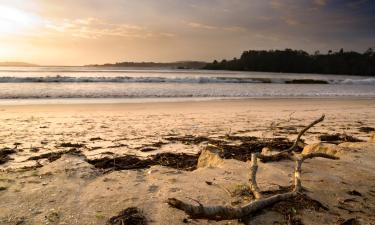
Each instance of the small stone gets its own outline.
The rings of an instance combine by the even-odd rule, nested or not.
[[[312,144],[305,146],[302,152],[303,156],[304,155],[312,153],[324,153],[332,155],[336,155],[337,154],[343,150],[342,148],[334,144],[322,143],[314,143],[316,144]]]
[[[369,139],[369,142],[375,142],[375,132],[373,133],[372,133]]]
[[[217,150],[213,148],[209,147],[211,148],[205,148],[201,153],[198,159],[197,167],[199,168],[210,167],[216,167],[219,165],[223,162],[223,160],[219,155],[219,150]]]

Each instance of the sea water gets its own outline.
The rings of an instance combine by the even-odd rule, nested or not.
[[[35,102],[47,101],[51,102],[84,100],[91,101],[104,101],[108,99],[116,101],[162,101],[187,99],[196,100],[223,98],[312,98],[338,97],[369,98],[375,97],[375,77],[351,76],[339,75],[301,74],[254,72],[244,72],[197,70],[147,69],[88,67],[0,67],[0,102],[7,102],[24,100]]]

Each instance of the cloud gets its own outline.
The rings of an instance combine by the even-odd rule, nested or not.
[[[346,4],[350,7],[353,8],[357,8],[364,4],[368,2],[368,0],[359,0],[352,2],[352,1]]]
[[[211,30],[218,29],[218,27],[214,26],[207,25],[199,23],[193,22],[189,22],[187,25],[193,28],[204,29]]]
[[[194,22],[191,22],[187,23],[188,26],[194,28],[199,29],[212,30],[210,31],[215,30],[227,31],[234,32],[244,32],[248,31],[248,29],[240,26],[224,26],[218,27],[220,26],[215,26],[199,23]]]
[[[280,0],[271,0],[270,3],[271,7],[275,9],[279,9],[283,7],[283,5]]]
[[[175,35],[171,33],[162,32],[158,32],[152,31],[144,27],[136,25],[120,23],[118,24],[114,23],[110,23],[96,18],[82,18],[73,20],[65,19],[61,21],[45,21],[45,27],[48,33],[52,35],[62,33],[76,37],[82,38],[93,39],[97,39],[106,36],[110,36],[130,38],[142,38],[140,39],[155,37],[172,37]]]
[[[319,6],[323,6],[327,5],[328,1],[329,0],[314,0],[314,4]]]
[[[300,24],[300,22],[295,19],[291,18],[283,18],[283,21],[290,26],[295,26]]]
[[[375,42],[375,2],[368,0],[254,0],[157,0],[63,0],[0,0],[0,6],[16,9],[24,15],[27,19],[13,12],[0,12],[0,49],[5,49],[7,53],[0,50],[0,57],[5,57],[18,49],[20,55],[29,54],[30,60],[40,60],[40,62],[60,62],[60,51],[68,52],[63,56],[74,64],[85,61],[85,63],[112,61],[122,59],[141,61],[145,60],[168,61],[191,59],[209,60],[216,58],[226,58],[236,56],[245,49],[296,48],[304,49],[308,51],[343,48],[359,51],[366,49]],[[34,24],[24,24],[23,21],[34,21]],[[39,58],[34,57],[39,54]]]

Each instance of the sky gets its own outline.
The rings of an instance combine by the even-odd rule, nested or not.
[[[164,62],[184,60],[195,60],[210,61],[217,59],[239,57],[243,50],[283,49],[288,48],[305,50],[311,52],[318,50],[323,53],[331,49],[336,50],[341,48],[362,52],[370,47],[375,48],[375,1],[370,0],[205,0],[34,0],[0,0],[0,61],[20,61],[45,65],[77,65],[109,63],[125,61],[149,61]]]

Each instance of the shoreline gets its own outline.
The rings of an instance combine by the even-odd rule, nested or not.
[[[307,96],[291,96],[285,97],[266,96],[262,97],[177,97],[157,98],[153,97],[147,98],[69,98],[47,99],[37,99],[33,98],[29,99],[0,99],[0,106],[35,105],[89,105],[112,104],[134,104],[163,103],[175,103],[206,102],[226,102],[241,101],[245,102],[254,101],[266,101],[273,100],[277,101],[300,100],[323,101],[329,100],[338,101],[352,101],[375,100],[375,97],[349,96],[321,96],[317,97]]]

